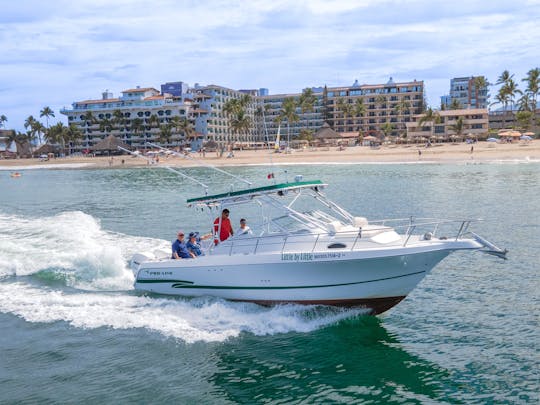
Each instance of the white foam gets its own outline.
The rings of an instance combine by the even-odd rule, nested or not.
[[[94,163],[61,163],[57,164],[28,165],[10,166],[0,166],[0,171],[30,170],[45,169],[64,169],[85,168],[90,166],[94,166]]]
[[[127,267],[127,261],[136,250],[169,249],[169,242],[157,239],[141,238],[109,232],[102,229],[98,220],[82,212],[65,212],[52,217],[28,218],[0,214],[0,277],[4,276],[4,280],[0,280],[0,312],[15,314],[30,322],[66,322],[75,327],[90,328],[108,327],[118,329],[143,328],[190,343],[198,341],[222,341],[245,332],[261,335],[292,332],[308,332],[358,314],[362,310],[344,310],[290,305],[268,308],[246,303],[235,303],[213,298],[182,299],[149,297],[137,295],[132,291],[133,275]],[[57,276],[75,291],[49,284],[34,285],[35,277],[51,278]],[[29,281],[25,276],[33,276]]]
[[[156,239],[140,238],[109,232],[102,229],[98,220],[84,213],[76,211],[62,213],[52,217],[36,218],[27,218],[0,214],[0,276],[25,276],[43,272],[51,272],[65,279],[68,285],[84,289],[132,289],[133,276],[126,264],[138,247],[168,248],[168,242]]]
[[[158,332],[165,336],[180,339],[188,343],[200,341],[219,342],[246,332],[261,335],[292,332],[309,332],[336,322],[342,319],[361,314],[362,310],[345,310],[325,309],[318,311],[313,308],[291,305],[267,308],[251,304],[235,303],[208,298],[188,299],[157,298],[120,293],[86,292],[69,293],[49,288],[39,288],[27,285],[21,282],[0,283],[0,312],[14,314],[30,322],[42,322],[47,323],[63,321],[75,327],[92,329],[102,327],[121,329],[142,328]]]

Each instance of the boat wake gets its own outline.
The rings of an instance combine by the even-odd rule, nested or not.
[[[0,277],[13,276],[31,276],[44,281],[62,282],[71,287],[88,290],[123,290],[132,289],[133,275],[126,265],[133,248],[140,246],[151,246],[162,247],[168,242],[154,239],[132,237],[103,230],[98,220],[82,212],[76,211],[63,213],[50,217],[34,218],[0,215]]]
[[[169,249],[169,241],[137,237],[110,232],[102,229],[98,220],[82,212],[65,212],[52,217],[28,218],[0,214],[0,312],[13,314],[31,322],[66,322],[74,327],[91,329],[105,327],[116,329],[142,328],[189,343],[200,341],[219,342],[246,332],[259,335],[293,332],[309,332],[364,313],[362,309],[343,309],[289,305],[268,308],[248,303],[237,303],[209,297],[187,298],[158,297],[137,294],[133,289],[133,276],[126,264],[134,251],[146,248]]]

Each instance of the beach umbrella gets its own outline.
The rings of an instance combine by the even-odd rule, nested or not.
[[[496,138],[491,137],[487,139],[487,142],[496,142],[499,140]]]
[[[535,133],[533,132],[527,132],[523,133],[524,136],[528,136],[533,137],[535,136]]]

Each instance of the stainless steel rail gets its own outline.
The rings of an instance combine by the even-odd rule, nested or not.
[[[374,235],[389,231],[396,231],[401,237],[401,242],[397,240],[395,245],[404,247],[410,244],[411,239],[416,240],[413,236],[420,238],[437,238],[441,240],[450,239],[458,240],[466,234],[471,223],[480,220],[433,220],[428,218],[387,219],[373,222],[369,224],[380,226],[364,230],[360,227],[358,231],[309,233],[270,233],[258,236],[248,236],[236,239],[232,238],[221,243],[222,247],[227,249],[229,255],[238,254],[254,254],[263,250],[278,252],[282,254],[304,252],[308,252],[312,254],[316,252],[337,252],[360,250],[357,245],[363,241],[381,246],[365,235]],[[327,245],[333,242],[346,244],[344,248],[329,249]],[[441,229],[450,225],[449,233],[440,237],[437,236]],[[212,252],[217,246],[212,243],[205,249]],[[317,249],[322,242],[326,243],[323,249]],[[290,240],[303,236],[303,240]],[[315,240],[309,243],[309,238],[313,238]],[[397,223],[392,227],[388,226],[392,223]]]

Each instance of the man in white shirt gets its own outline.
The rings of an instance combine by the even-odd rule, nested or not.
[[[253,233],[249,226],[247,226],[247,222],[246,219],[242,218],[240,221],[240,227],[237,232],[236,235],[240,235],[245,236],[252,235]]]

